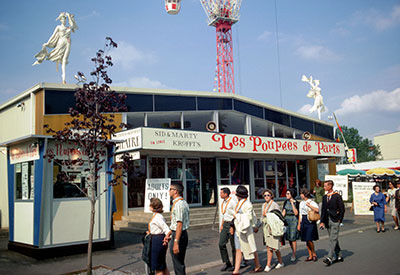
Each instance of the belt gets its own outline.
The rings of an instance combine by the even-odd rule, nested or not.
[[[231,221],[224,221],[224,223],[228,223],[229,224],[233,222]]]
[[[176,230],[171,230],[172,232],[176,232]],[[186,231],[186,229],[181,231],[183,232],[182,233]]]

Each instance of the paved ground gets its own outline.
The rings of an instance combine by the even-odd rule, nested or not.
[[[289,264],[290,252],[287,245],[283,248],[282,253],[286,267],[280,270],[275,270],[271,272],[285,274],[291,272],[298,274],[315,274],[327,271],[337,271],[341,274],[400,274],[400,268],[398,268],[398,253],[400,242],[400,231],[389,230],[388,232],[377,234],[374,230],[373,216],[354,216],[347,211],[342,231],[341,244],[345,252],[345,262],[334,265],[327,269],[322,263],[322,258],[326,255],[328,246],[326,230],[320,232],[320,240],[316,243],[317,253],[321,259],[316,263],[308,263],[304,262],[307,253],[304,245],[300,244],[298,251],[299,261],[295,264]],[[86,255],[84,254],[38,261],[7,250],[7,239],[2,238],[0,242],[0,274],[61,274],[85,268],[86,262]],[[93,258],[94,265],[104,265],[112,268],[117,271],[124,271],[134,274],[145,274],[144,264],[141,259],[141,251],[142,247],[139,235],[126,232],[116,232],[116,249],[112,250],[95,252]],[[190,240],[186,260],[188,273],[200,275],[205,274],[224,274],[219,271],[221,264],[218,248],[218,233],[210,229],[188,231]],[[262,234],[256,234],[262,265],[266,263],[266,253],[262,245]],[[393,223],[391,217],[387,216],[387,228],[391,229]],[[172,269],[171,258],[167,255],[167,265]],[[244,274],[248,273],[249,268],[241,270]]]

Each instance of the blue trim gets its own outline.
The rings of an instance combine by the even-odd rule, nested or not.
[[[108,174],[107,178],[106,183],[108,187],[106,203],[107,223],[106,221],[107,227],[107,228],[111,228],[112,212],[111,208],[112,206],[111,204],[113,196],[112,197],[113,191],[113,187],[109,184],[111,181],[113,176],[112,174]],[[114,150],[110,149],[107,153],[108,153],[107,160],[107,171],[112,171],[114,170],[110,167],[113,163],[113,154]],[[111,235],[107,235],[107,239],[111,239]],[[108,234],[112,234],[110,233],[112,232],[107,229]]]
[[[8,194],[9,214],[9,241],[14,241],[14,216],[15,210],[14,212],[15,194],[15,172],[14,174],[15,165],[11,165],[10,162],[10,158],[9,153],[7,158],[8,174]]]
[[[43,166],[44,158],[43,160],[44,152],[44,146],[42,145],[39,149],[40,159],[34,161],[34,189],[34,225],[33,246],[39,246],[41,218],[42,199],[43,177],[44,179],[43,170]]]

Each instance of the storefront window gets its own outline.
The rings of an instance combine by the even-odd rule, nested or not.
[[[219,160],[220,174],[219,176],[220,180],[220,184],[223,185],[229,185],[230,183],[229,175],[230,175],[229,163],[229,159],[221,159]]]
[[[276,124],[275,123],[274,128],[275,137],[280,138],[286,138],[293,139],[293,136],[294,130],[287,127],[283,127]]]
[[[200,131],[204,131],[206,130],[206,126],[208,122],[213,120],[213,113],[211,112],[184,112],[183,117],[184,115],[184,129],[189,130]]]
[[[179,112],[173,112],[169,113],[148,113],[147,116],[147,125],[148,127],[157,128],[180,129],[181,129],[181,113]]]
[[[142,157],[141,159],[132,161],[129,168],[128,173],[128,208],[139,207],[144,207],[144,196],[146,177],[146,158]]]
[[[287,168],[288,174],[287,172],[288,184],[288,188],[293,188],[297,191],[296,171],[296,165],[295,161],[287,161]]]
[[[272,135],[272,123],[270,122],[252,117],[251,119],[251,123],[252,135],[255,136],[264,136],[271,137]]]
[[[284,161],[277,161],[277,168],[278,184],[277,189],[278,187],[278,192],[277,197],[285,197],[286,191],[287,191],[286,176],[286,162]]]
[[[150,158],[149,161],[149,178],[165,178],[165,159],[163,158]]]
[[[264,170],[264,161],[254,161],[254,171],[255,189],[254,191],[255,199],[262,199],[262,193],[265,187]]]
[[[63,171],[63,167],[57,164],[53,164],[53,198],[71,198],[82,197],[86,196],[79,190],[81,189],[87,193],[87,178],[89,174],[88,172],[83,172],[86,167],[84,166],[78,166],[76,170]]]
[[[275,193],[276,187],[275,180],[276,182],[275,175],[275,161],[269,160],[271,161],[265,161],[265,168],[266,184],[266,188],[267,188],[273,191],[274,195]]]
[[[299,189],[303,188],[307,188],[307,161],[305,160],[297,160],[297,164],[298,180],[298,185]],[[298,193],[299,195],[299,191],[298,189]]]
[[[16,196],[16,200],[33,200],[34,198],[34,164],[33,160],[28,162],[24,162],[15,164],[15,176]]]
[[[189,204],[196,204],[201,203],[201,196],[200,175],[200,164],[199,159],[186,159],[186,167],[185,171],[186,181],[186,199]]]
[[[245,116],[244,114],[240,114],[232,111],[219,111],[218,115],[219,123],[219,132],[233,134],[241,134],[241,135],[245,134]]]
[[[140,127],[144,127],[144,113],[133,113],[135,114],[129,113],[127,116],[127,124],[128,124],[130,129],[132,129]]]
[[[249,183],[249,161],[246,159],[231,159],[231,184],[234,185],[240,185],[238,184],[248,185]]]
[[[183,178],[182,159],[178,158],[168,158],[167,162],[168,166],[168,178],[171,178],[172,183],[174,182],[181,183],[182,185]]]

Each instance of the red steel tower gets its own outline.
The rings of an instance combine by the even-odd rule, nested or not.
[[[216,27],[216,39],[217,51],[215,84],[214,91],[229,93],[235,93],[234,77],[233,54],[232,25],[239,21],[240,13],[240,9],[242,0],[200,0],[208,18],[208,25]]]

